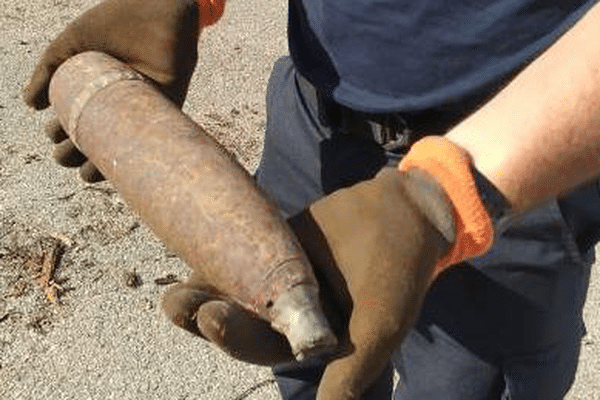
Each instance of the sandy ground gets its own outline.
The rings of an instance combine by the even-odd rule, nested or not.
[[[159,300],[169,278],[184,279],[188,269],[162,245],[124,203],[109,183],[87,185],[79,180],[76,172],[55,166],[47,140],[40,132],[49,112],[35,113],[25,107],[20,98],[20,90],[42,49],[75,16],[95,3],[91,0],[0,0],[0,45],[2,68],[0,75],[0,399],[182,399],[231,400],[280,398],[269,370],[235,362],[206,343],[172,326],[160,312]],[[272,63],[287,52],[285,36],[286,2],[267,0],[229,0],[226,15],[217,26],[203,32],[200,64],[193,80],[185,111],[234,152],[249,170],[255,169],[260,151],[265,118],[264,91]],[[584,339],[577,380],[567,399],[600,399],[600,268],[595,268],[585,311],[589,333]]]

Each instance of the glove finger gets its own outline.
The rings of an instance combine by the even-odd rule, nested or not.
[[[87,159],[74,145],[70,140],[66,139],[56,145],[54,149],[54,157],[57,163],[63,166],[68,167],[78,167],[84,164]]]
[[[23,98],[26,104],[38,110],[44,109],[49,106],[48,89],[49,82],[52,75],[57,68],[52,65],[46,64],[43,59],[37,65],[32,74],[26,83],[22,90]]]
[[[44,109],[49,106],[48,89],[51,78],[58,67],[66,60],[84,49],[77,50],[80,45],[74,38],[74,36],[70,29],[65,29],[50,45],[45,51],[30,77],[22,89],[23,97],[26,104],[38,110]]]
[[[57,119],[52,119],[45,127],[46,135],[56,144],[54,151],[54,159],[61,165],[67,167],[80,167],[80,176],[85,182],[92,183],[103,181],[105,179],[101,172],[88,160],[86,156],[77,149],[71,140],[69,140],[67,135],[60,124]]]
[[[169,319],[177,326],[197,335],[202,336],[195,321],[195,315],[200,306],[204,303],[216,297],[208,292],[192,286],[187,283],[182,283],[173,286],[167,290],[163,297],[162,304],[162,309]]]
[[[236,304],[218,299],[214,294],[204,289],[201,285],[188,282],[173,286],[163,296],[162,307],[164,312],[174,324],[194,334],[202,337],[212,342],[224,351],[234,357],[243,361],[263,365],[271,365],[280,361],[293,359],[292,353],[285,338],[270,328],[268,324]],[[194,281],[193,274],[189,281]]]
[[[384,372],[389,362],[389,358],[391,351],[387,352],[367,350],[363,349],[356,349],[350,355],[331,361],[327,366],[318,387],[316,400],[357,400],[361,399],[363,394]]]
[[[213,300],[202,304],[196,314],[197,325],[199,330],[205,338],[214,343],[231,356],[242,361],[260,365],[271,365],[281,362],[293,360],[293,356],[286,338],[273,330],[267,322],[235,304],[220,300]]]
[[[58,120],[59,119],[53,118],[45,125],[44,131],[46,135],[53,143],[57,144],[69,138],[62,126]]]
[[[88,50],[102,51],[116,57],[157,82],[166,95],[178,104],[182,105],[197,59],[197,46],[200,32],[198,3],[193,0],[131,1],[107,0],[89,10],[74,21],[48,46],[22,91],[25,102],[36,109],[43,109],[49,106],[48,87],[52,76],[58,67],[69,58],[81,52]]]
[[[79,172],[80,172],[80,177],[86,182],[90,183],[94,183],[99,182],[105,180],[105,178],[102,174],[96,167],[93,163],[88,160],[81,165]]]
[[[427,281],[427,273],[420,277],[415,277],[402,273],[402,261],[382,251],[385,259],[392,260],[389,265],[399,266],[396,277],[393,272],[381,276],[373,269],[355,277],[353,292],[357,294],[354,299],[346,335],[340,341],[340,358],[331,361],[326,368],[318,390],[317,400],[343,400],[360,399],[365,390],[370,387],[384,371],[391,354],[414,324],[419,312]],[[373,257],[373,265],[385,271],[392,271],[383,260]],[[429,269],[422,266],[416,269],[427,271]],[[390,284],[390,282],[402,282],[402,285]],[[436,254],[432,248],[431,254]],[[401,250],[398,254],[405,254]]]

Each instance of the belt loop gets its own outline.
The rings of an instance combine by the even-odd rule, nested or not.
[[[340,106],[332,100],[324,97],[318,89],[317,91],[318,113],[319,120],[322,125],[329,127],[337,127],[341,124],[342,114]]]
[[[324,126],[331,127],[336,127],[340,124],[341,118],[340,106],[329,97],[324,96],[322,92],[315,87],[308,79],[298,72],[295,73],[297,83],[300,90],[311,97],[312,97],[312,101],[316,101],[317,105],[317,111],[319,123]]]

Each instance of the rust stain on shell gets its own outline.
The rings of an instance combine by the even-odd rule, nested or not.
[[[280,314],[273,315],[272,306],[282,294],[299,285],[318,286],[310,265],[295,237],[274,205],[263,196],[252,178],[226,150],[152,86],[123,64],[103,54],[90,52],[73,57],[61,66],[52,79],[50,90],[51,102],[61,122],[76,145],[117,188],[119,192],[161,238],[183,258],[217,292],[234,299],[270,322]],[[333,336],[324,319],[319,317],[326,326],[314,326],[316,334],[331,345]],[[315,313],[321,315],[319,304],[313,304]],[[282,332],[290,339],[289,332]]]

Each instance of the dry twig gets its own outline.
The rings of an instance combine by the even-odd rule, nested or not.
[[[41,272],[36,281],[42,288],[50,304],[55,305],[60,305],[59,296],[59,292],[63,291],[63,288],[55,281],[54,276],[57,267],[60,261],[64,248],[64,243],[58,239],[53,239],[50,244],[50,248],[46,251],[44,251]]]
[[[179,280],[176,276],[172,274],[168,274],[167,276],[159,278],[154,279],[154,281],[156,285],[168,285],[179,282]]]
[[[235,397],[233,400],[243,400],[259,389],[261,388],[269,385],[275,383],[275,379],[271,378],[266,380],[265,380],[254,385],[248,389],[246,390],[241,394]]]

